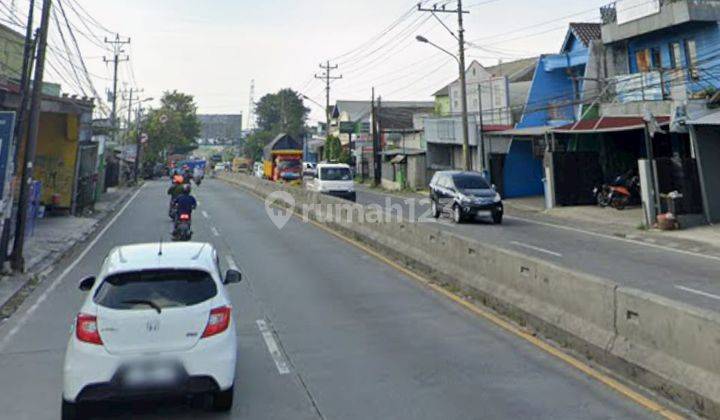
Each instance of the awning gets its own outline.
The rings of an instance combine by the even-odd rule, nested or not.
[[[600,133],[605,132],[615,132],[645,129],[645,122],[642,116],[634,116],[632,117],[603,117],[596,119],[581,120],[575,123],[562,126],[551,131],[555,133],[568,134]],[[670,122],[670,116],[659,116],[655,118],[659,125],[668,125]]]
[[[525,136],[529,137],[538,136],[544,136],[544,134],[556,127],[553,126],[539,126],[535,127],[531,127],[510,129],[507,130],[489,133],[490,135],[495,136]]]
[[[691,121],[687,121],[686,124],[691,125],[720,125],[720,112],[717,112],[695,119]]]
[[[513,128],[513,126],[511,125],[495,124],[483,124],[483,125],[482,129],[483,133],[489,133],[500,132],[508,130]]]
[[[393,164],[398,164],[404,162],[406,157],[405,155],[399,154],[392,158],[390,162]]]

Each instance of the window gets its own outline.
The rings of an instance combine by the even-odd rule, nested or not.
[[[693,40],[685,40],[685,51],[687,66],[691,78],[696,81],[700,79],[700,75],[698,65],[698,59],[696,42]]]
[[[682,67],[682,58],[680,44],[681,43],[675,42],[669,45],[670,59],[670,67],[674,69],[678,69]]]
[[[95,303],[108,308],[129,310],[138,309],[147,309],[148,304],[161,308],[193,306],[210,299],[218,293],[214,280],[209,273],[199,270],[149,270],[137,272],[121,273],[107,277],[99,287],[94,298]]]
[[[351,174],[349,168],[335,168],[332,167],[328,168],[321,168],[321,179],[327,181],[347,181],[351,180]]]
[[[663,68],[663,65],[661,52],[659,48],[652,48],[651,50],[652,62],[652,68],[658,70]]]
[[[468,190],[491,189],[484,177],[476,175],[457,175],[453,177],[454,185],[460,190]]]
[[[643,49],[635,53],[637,68],[637,72],[649,72],[652,66],[651,59],[651,54],[649,49]]]

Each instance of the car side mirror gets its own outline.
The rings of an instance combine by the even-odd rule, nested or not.
[[[94,285],[96,280],[97,279],[93,276],[89,276],[84,278],[80,281],[78,288],[82,291],[90,291]]]
[[[227,284],[240,283],[242,279],[242,275],[238,270],[232,269],[228,269],[225,276],[224,283],[225,284]]]

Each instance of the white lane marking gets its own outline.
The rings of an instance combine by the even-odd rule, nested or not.
[[[38,307],[41,302],[45,301],[48,296],[91,250],[107,231],[117,220],[124,212],[129,205],[134,201],[146,184],[143,184],[103,228],[78,256],[75,260],[70,263],[50,285],[37,299],[35,303],[17,320],[16,324],[0,342],[0,353],[13,337],[28,320]]]
[[[201,210],[201,214],[202,214],[204,218],[208,219],[210,218],[207,212],[203,210],[202,212]]]
[[[511,244],[521,247],[533,250],[551,255],[558,257],[562,257],[563,255],[559,253],[542,248],[519,242],[515,241],[510,241]]]
[[[220,234],[218,230],[213,226],[212,225],[211,230],[214,236],[220,236]]]
[[[720,300],[720,296],[706,292],[703,291],[690,288],[680,285],[676,285],[675,288],[691,293],[718,300]]]
[[[229,255],[227,255],[226,258],[227,263],[229,268],[233,270],[238,270],[238,267],[233,258]]]
[[[599,233],[585,230],[568,226],[559,225],[551,223],[543,222],[512,216],[506,216],[506,219],[516,220],[538,225],[580,233],[592,236],[624,242],[677,253],[716,261],[720,261],[720,257],[716,256],[693,252],[681,249],[677,249],[633,239],[624,238],[612,235]]]
[[[280,350],[273,334],[268,327],[266,321],[259,318],[256,322],[270,354],[274,361],[280,375],[282,375],[290,373],[290,369],[287,361]]]

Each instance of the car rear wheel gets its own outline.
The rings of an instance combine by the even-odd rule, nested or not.
[[[432,217],[436,219],[440,217],[440,211],[438,207],[437,202],[434,200],[432,200],[431,207],[431,211]]]
[[[61,420],[74,420],[82,418],[80,411],[79,405],[76,403],[72,403],[62,399]]]
[[[227,412],[231,410],[233,405],[234,387],[235,386],[231,386],[228,390],[215,392],[213,395],[212,408],[214,411],[223,412]]]

